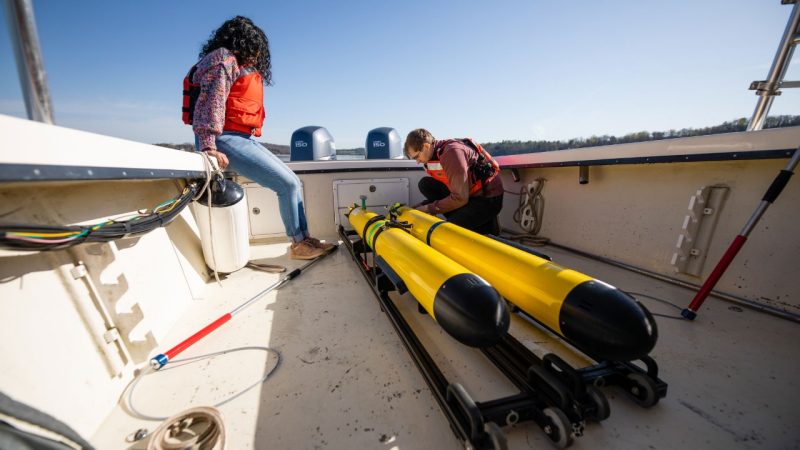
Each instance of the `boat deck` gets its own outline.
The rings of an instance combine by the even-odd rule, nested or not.
[[[241,350],[184,364],[174,363],[171,369],[143,377],[131,396],[138,412],[153,416],[169,416],[193,406],[208,406],[224,401],[262,378],[278,360],[264,351],[245,347],[269,347],[280,352],[280,364],[264,383],[220,406],[229,449],[270,448],[303,449],[321,448],[462,449],[431,392],[347,250],[342,247],[278,290],[273,291],[178,357],[182,358],[234,349]],[[570,448],[661,449],[690,448],[740,449],[761,448],[800,448],[797,407],[800,403],[800,361],[795,346],[800,340],[798,324],[710,298],[694,322],[657,317],[660,338],[652,354],[660,366],[659,377],[669,384],[667,396],[649,410],[637,406],[617,387],[602,388],[610,403],[611,416],[601,423],[588,423],[585,432]],[[393,299],[450,382],[460,382],[476,401],[485,401],[519,392],[478,350],[463,346],[444,334],[427,315],[418,314],[415,300],[407,294]],[[245,268],[224,278],[220,287],[213,280],[162,345],[162,352],[277,281],[281,276]],[[547,246],[539,249],[561,265],[589,274],[631,293],[645,294],[685,307],[694,292]],[[125,438],[141,427],[153,432],[160,422],[135,418],[123,399],[91,441],[99,448],[146,448],[145,442],[127,443]],[[552,351],[579,368],[589,361],[525,319],[512,315],[511,333],[539,356]],[[553,448],[545,433],[531,421],[504,428],[510,448]],[[252,246],[252,257],[262,262],[297,267],[303,262],[288,260],[285,243]],[[678,316],[679,310],[641,295],[636,295],[653,313]]]

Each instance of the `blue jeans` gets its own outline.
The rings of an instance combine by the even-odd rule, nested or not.
[[[229,167],[238,173],[256,182],[260,185],[276,192],[279,204],[279,211],[287,234],[294,242],[298,242],[309,236],[304,207],[301,195],[301,186],[299,178],[286,164],[270,151],[257,142],[249,134],[225,131],[216,138],[217,149],[226,155],[229,161]],[[195,141],[196,149],[199,144],[197,137]]]

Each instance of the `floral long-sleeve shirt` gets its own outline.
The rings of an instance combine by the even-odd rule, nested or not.
[[[215,137],[222,133],[225,120],[226,101],[233,82],[239,77],[240,71],[235,55],[225,48],[220,48],[209,53],[199,61],[192,81],[200,84],[201,90],[195,105],[193,120],[193,131],[199,138],[200,150],[211,149],[216,149]]]

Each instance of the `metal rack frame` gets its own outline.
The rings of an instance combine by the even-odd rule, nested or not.
[[[506,438],[500,427],[533,420],[541,428],[556,447],[564,448],[570,445],[574,438],[582,435],[587,420],[602,421],[609,417],[610,409],[606,397],[598,387],[612,385],[621,387],[642,407],[651,407],[667,394],[667,384],[658,378],[658,367],[650,357],[643,359],[644,369],[633,363],[615,362],[603,362],[581,369],[575,369],[555,354],[548,354],[540,359],[513,336],[508,335],[497,345],[480,350],[520,392],[516,394],[483,402],[475,402],[461,384],[449,382],[415,334],[389,295],[392,291],[402,294],[406,292],[405,286],[379,256],[375,256],[354,231],[346,231],[341,225],[338,230],[339,236],[372,289],[381,308],[386,314],[427,383],[457,438],[463,442],[466,448],[483,449],[506,449]]]

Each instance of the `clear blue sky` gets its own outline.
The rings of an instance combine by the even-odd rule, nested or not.
[[[180,122],[181,81],[210,32],[235,14],[247,15],[264,29],[270,40],[275,85],[266,90],[267,119],[263,141],[287,145],[294,130],[307,125],[324,125],[333,135],[339,148],[362,146],[369,129],[391,125],[403,136],[413,128],[426,127],[438,138],[470,136],[480,141],[555,139],[708,126],[752,114],[757,98],[747,87],[752,80],[765,79],[792,7],[781,5],[779,0],[636,0],[392,1],[169,1],[50,0],[33,2],[57,124],[143,142],[191,142],[191,129]],[[0,113],[26,117],[4,13],[0,40]],[[800,88],[778,97],[770,114],[800,114]],[[800,79],[800,63],[792,64],[787,79]]]

